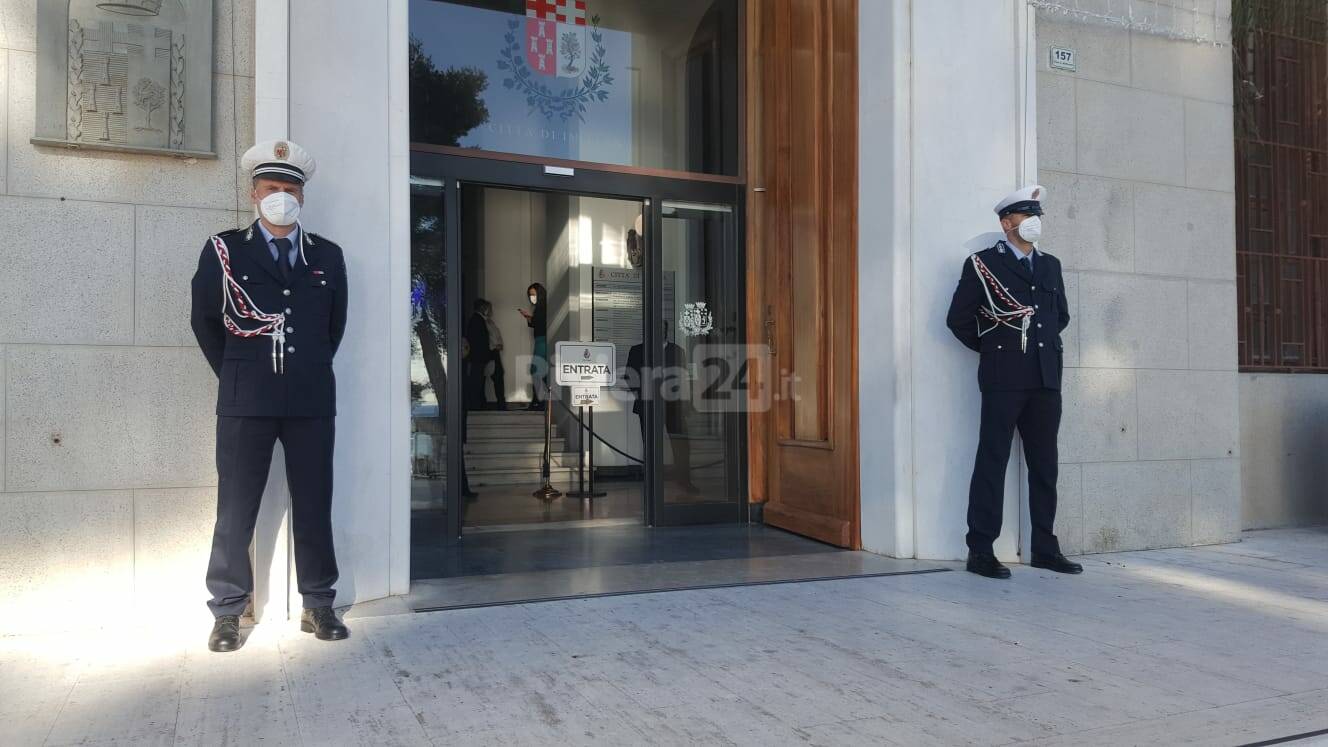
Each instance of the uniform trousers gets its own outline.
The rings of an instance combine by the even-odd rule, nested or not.
[[[334,417],[239,417],[219,416],[217,426],[218,503],[211,555],[206,580],[212,598],[208,604],[214,615],[241,615],[253,590],[253,574],[249,550],[264,489],[267,482],[275,441],[282,441],[291,501],[291,520],[298,587],[305,608],[331,606],[336,595],[333,587],[339,576],[334,553],[331,517],[333,478]]]
[[[1023,444],[1029,479],[1029,511],[1032,528],[1031,548],[1034,555],[1054,555],[1060,552],[1054,529],[1057,498],[1056,490],[1058,469],[1057,435],[1062,412],[1062,400],[1060,390],[1040,389],[983,392],[982,396],[980,436],[969,493],[967,546],[974,552],[991,554],[993,543],[1001,532],[1005,475],[1015,430],[1019,431]]]

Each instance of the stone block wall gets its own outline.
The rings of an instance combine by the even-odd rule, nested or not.
[[[1094,552],[1225,542],[1237,539],[1241,527],[1240,394],[1237,375],[1232,77],[1231,49],[1074,21],[1040,11],[1037,16],[1037,101],[1039,181],[1048,189],[1043,247],[1063,260],[1073,323],[1067,332],[1058,529],[1067,551]],[[1077,72],[1050,69],[1049,54],[1052,46],[1077,50]],[[1199,2],[1201,14],[1218,2],[1219,34],[1228,35],[1229,1]],[[1176,3],[1178,23],[1188,23],[1193,2]]]
[[[1328,376],[1320,374],[1289,374],[1241,373],[1239,388],[1240,395],[1242,490],[1242,528],[1253,529],[1328,524],[1328,449]]]
[[[215,379],[195,345],[188,321],[189,281],[206,235],[249,221],[248,183],[238,172],[238,156],[253,141],[253,0],[214,0],[214,161],[74,151],[33,146],[36,0],[0,0],[0,327],[0,635],[87,625],[71,616],[102,609],[125,615],[160,611],[206,616],[204,577],[217,481],[213,464]]]

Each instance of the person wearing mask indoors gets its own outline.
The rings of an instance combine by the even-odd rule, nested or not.
[[[518,309],[531,329],[533,338],[532,357],[529,370],[532,377],[533,394],[530,409],[534,410],[543,408],[548,395],[548,375],[549,371],[547,329],[547,291],[543,285],[537,282],[528,286],[528,299],[531,309]]]
[[[1038,248],[1046,189],[1035,184],[1010,194],[994,207],[1004,236],[990,247],[966,257],[947,317],[947,325],[962,344],[979,353],[978,380],[981,396],[979,440],[969,492],[967,545],[969,549],[967,571],[990,578],[1009,578],[1011,572],[994,555],[993,544],[1001,532],[1005,475],[1015,429],[1021,434],[1028,469],[1032,567],[1076,575],[1083,567],[1063,557],[1054,529],[1057,500],[1058,455],[1057,438],[1062,411],[1061,386],[1063,359],[1061,333],[1070,322],[1060,260]]]

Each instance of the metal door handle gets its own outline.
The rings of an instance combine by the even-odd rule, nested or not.
[[[777,352],[776,347],[775,328],[776,322],[773,316],[773,306],[767,306],[767,317],[764,323],[766,330],[767,346],[771,357],[775,356]]]

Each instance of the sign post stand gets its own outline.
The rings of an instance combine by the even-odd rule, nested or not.
[[[551,502],[563,494],[551,485],[551,457],[550,440],[552,404],[550,397],[546,396],[545,407],[544,448],[543,450],[542,471],[543,484],[531,495],[545,502]]]
[[[577,419],[580,432],[578,455],[578,491],[566,493],[568,497],[588,499],[605,496],[605,492],[594,490],[594,409],[600,398],[600,387],[613,385],[616,362],[616,349],[613,343],[597,342],[586,343],[563,341],[556,344],[556,384],[571,387],[572,399],[577,408]],[[586,453],[589,448],[589,485],[586,484]]]

